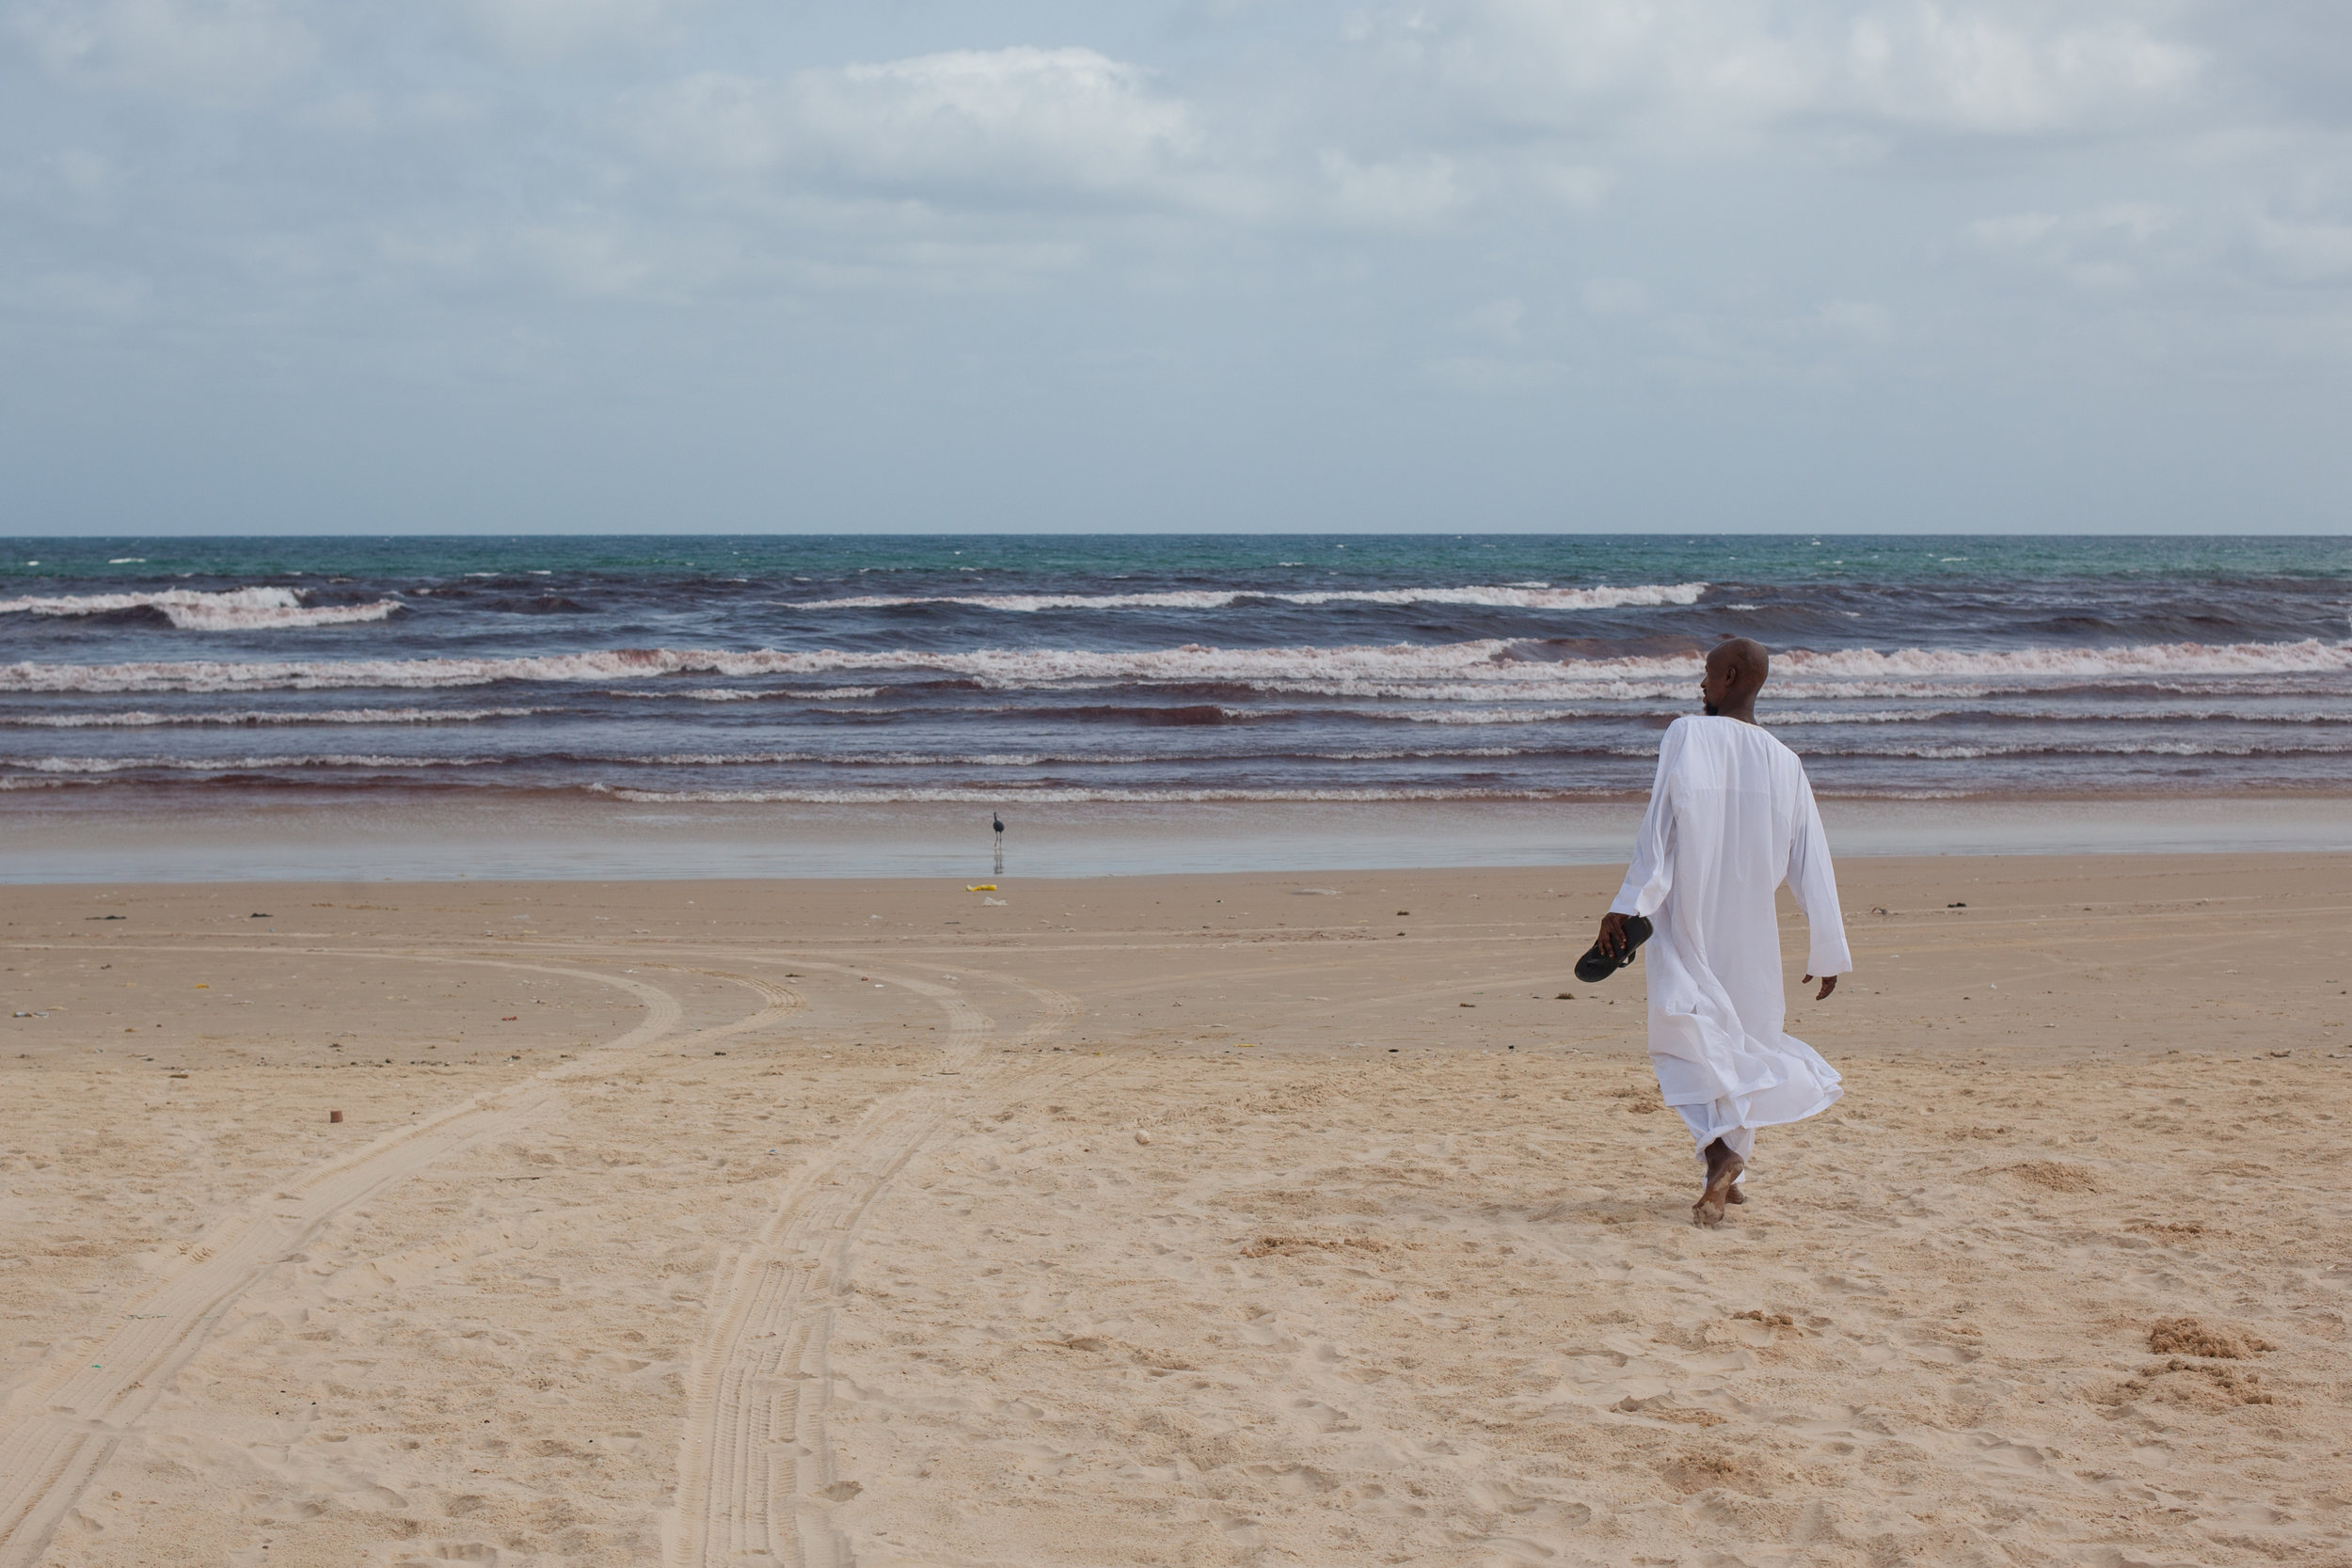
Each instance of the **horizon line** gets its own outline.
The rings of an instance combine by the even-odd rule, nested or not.
[[[589,538],[624,539],[1202,538],[1532,538],[1670,539],[1677,536],[1712,538],[1969,539],[2040,540],[2090,539],[2140,540],[2352,540],[2352,525],[2336,531],[2131,531],[2102,529],[2061,531],[1932,530],[1649,528],[1627,530],[1502,528],[1463,530],[1410,529],[1185,530],[973,529],[814,530],[794,529],[710,531],[506,529],[449,531],[394,530],[128,532],[0,533],[0,541],[49,544],[103,540],[189,541],[244,539],[329,540]]]

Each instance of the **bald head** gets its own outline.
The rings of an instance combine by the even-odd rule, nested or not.
[[[1769,655],[1763,645],[1749,638],[1726,638],[1708,652],[1701,689],[1706,713],[1754,721],[1753,703],[1769,676]]]

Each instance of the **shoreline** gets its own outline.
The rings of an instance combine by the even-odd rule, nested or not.
[[[1359,867],[1309,875],[1278,867],[1067,877],[1007,875],[992,883],[927,877],[491,877],[397,879],[253,879],[234,881],[24,883],[0,947],[62,952],[108,945],[136,952],[148,938],[203,938],[226,954],[248,939],[272,951],[303,952],[310,941],[395,939],[471,949],[487,938],[556,955],[631,937],[644,950],[778,941],[939,955],[1047,939],[1060,954],[1142,938],[1209,943],[1354,940],[1569,944],[1538,961],[1565,972],[1619,886],[1619,862],[1536,865]],[[1998,940],[2063,915],[2171,919],[2195,908],[2265,901],[2254,889],[2352,887],[2352,848],[2340,850],[1853,856],[1839,867],[1840,904],[1856,957],[1922,922],[1935,929],[1891,945],[1945,949]],[[1785,892],[1778,899],[1782,947],[1793,976],[1806,953],[1805,919]],[[1638,1006],[1642,986],[1574,986]],[[1792,992],[1792,1012],[1810,1009]]]
[[[1279,870],[1306,874],[1375,870],[1602,865],[1622,861],[1643,812],[1641,800],[1547,801],[1341,801],[1026,806],[1006,800],[1009,831],[998,840],[988,806],[650,803],[579,797],[421,802],[274,794],[158,806],[151,799],[90,809],[79,801],[12,800],[11,832],[0,848],[0,884],[384,880],[1086,878]],[[1821,813],[1839,858],[2058,854],[2324,853],[2352,850],[2352,795],[2233,795],[1895,800],[1822,798]]]

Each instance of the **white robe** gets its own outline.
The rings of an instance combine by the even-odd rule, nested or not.
[[[1810,932],[1809,972],[1817,977],[1846,974],[1851,964],[1826,839],[1804,770],[1796,754],[1762,728],[1728,718],[1690,716],[1676,720],[1664,736],[1650,803],[1613,911],[1652,919],[1655,933],[1642,950],[1647,977],[1649,1050],[1665,1102],[1681,1114],[1702,1150],[1718,1137],[1744,1159],[1751,1152],[1756,1128],[1801,1120],[1826,1109],[1843,1095],[1839,1074],[1805,1043],[1786,1034],[1784,983],[1774,896],[1785,879],[1805,915]]]

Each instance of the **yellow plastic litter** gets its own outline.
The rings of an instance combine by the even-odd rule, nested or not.
[[[996,884],[974,884],[967,886],[967,892],[993,892],[998,891]]]

